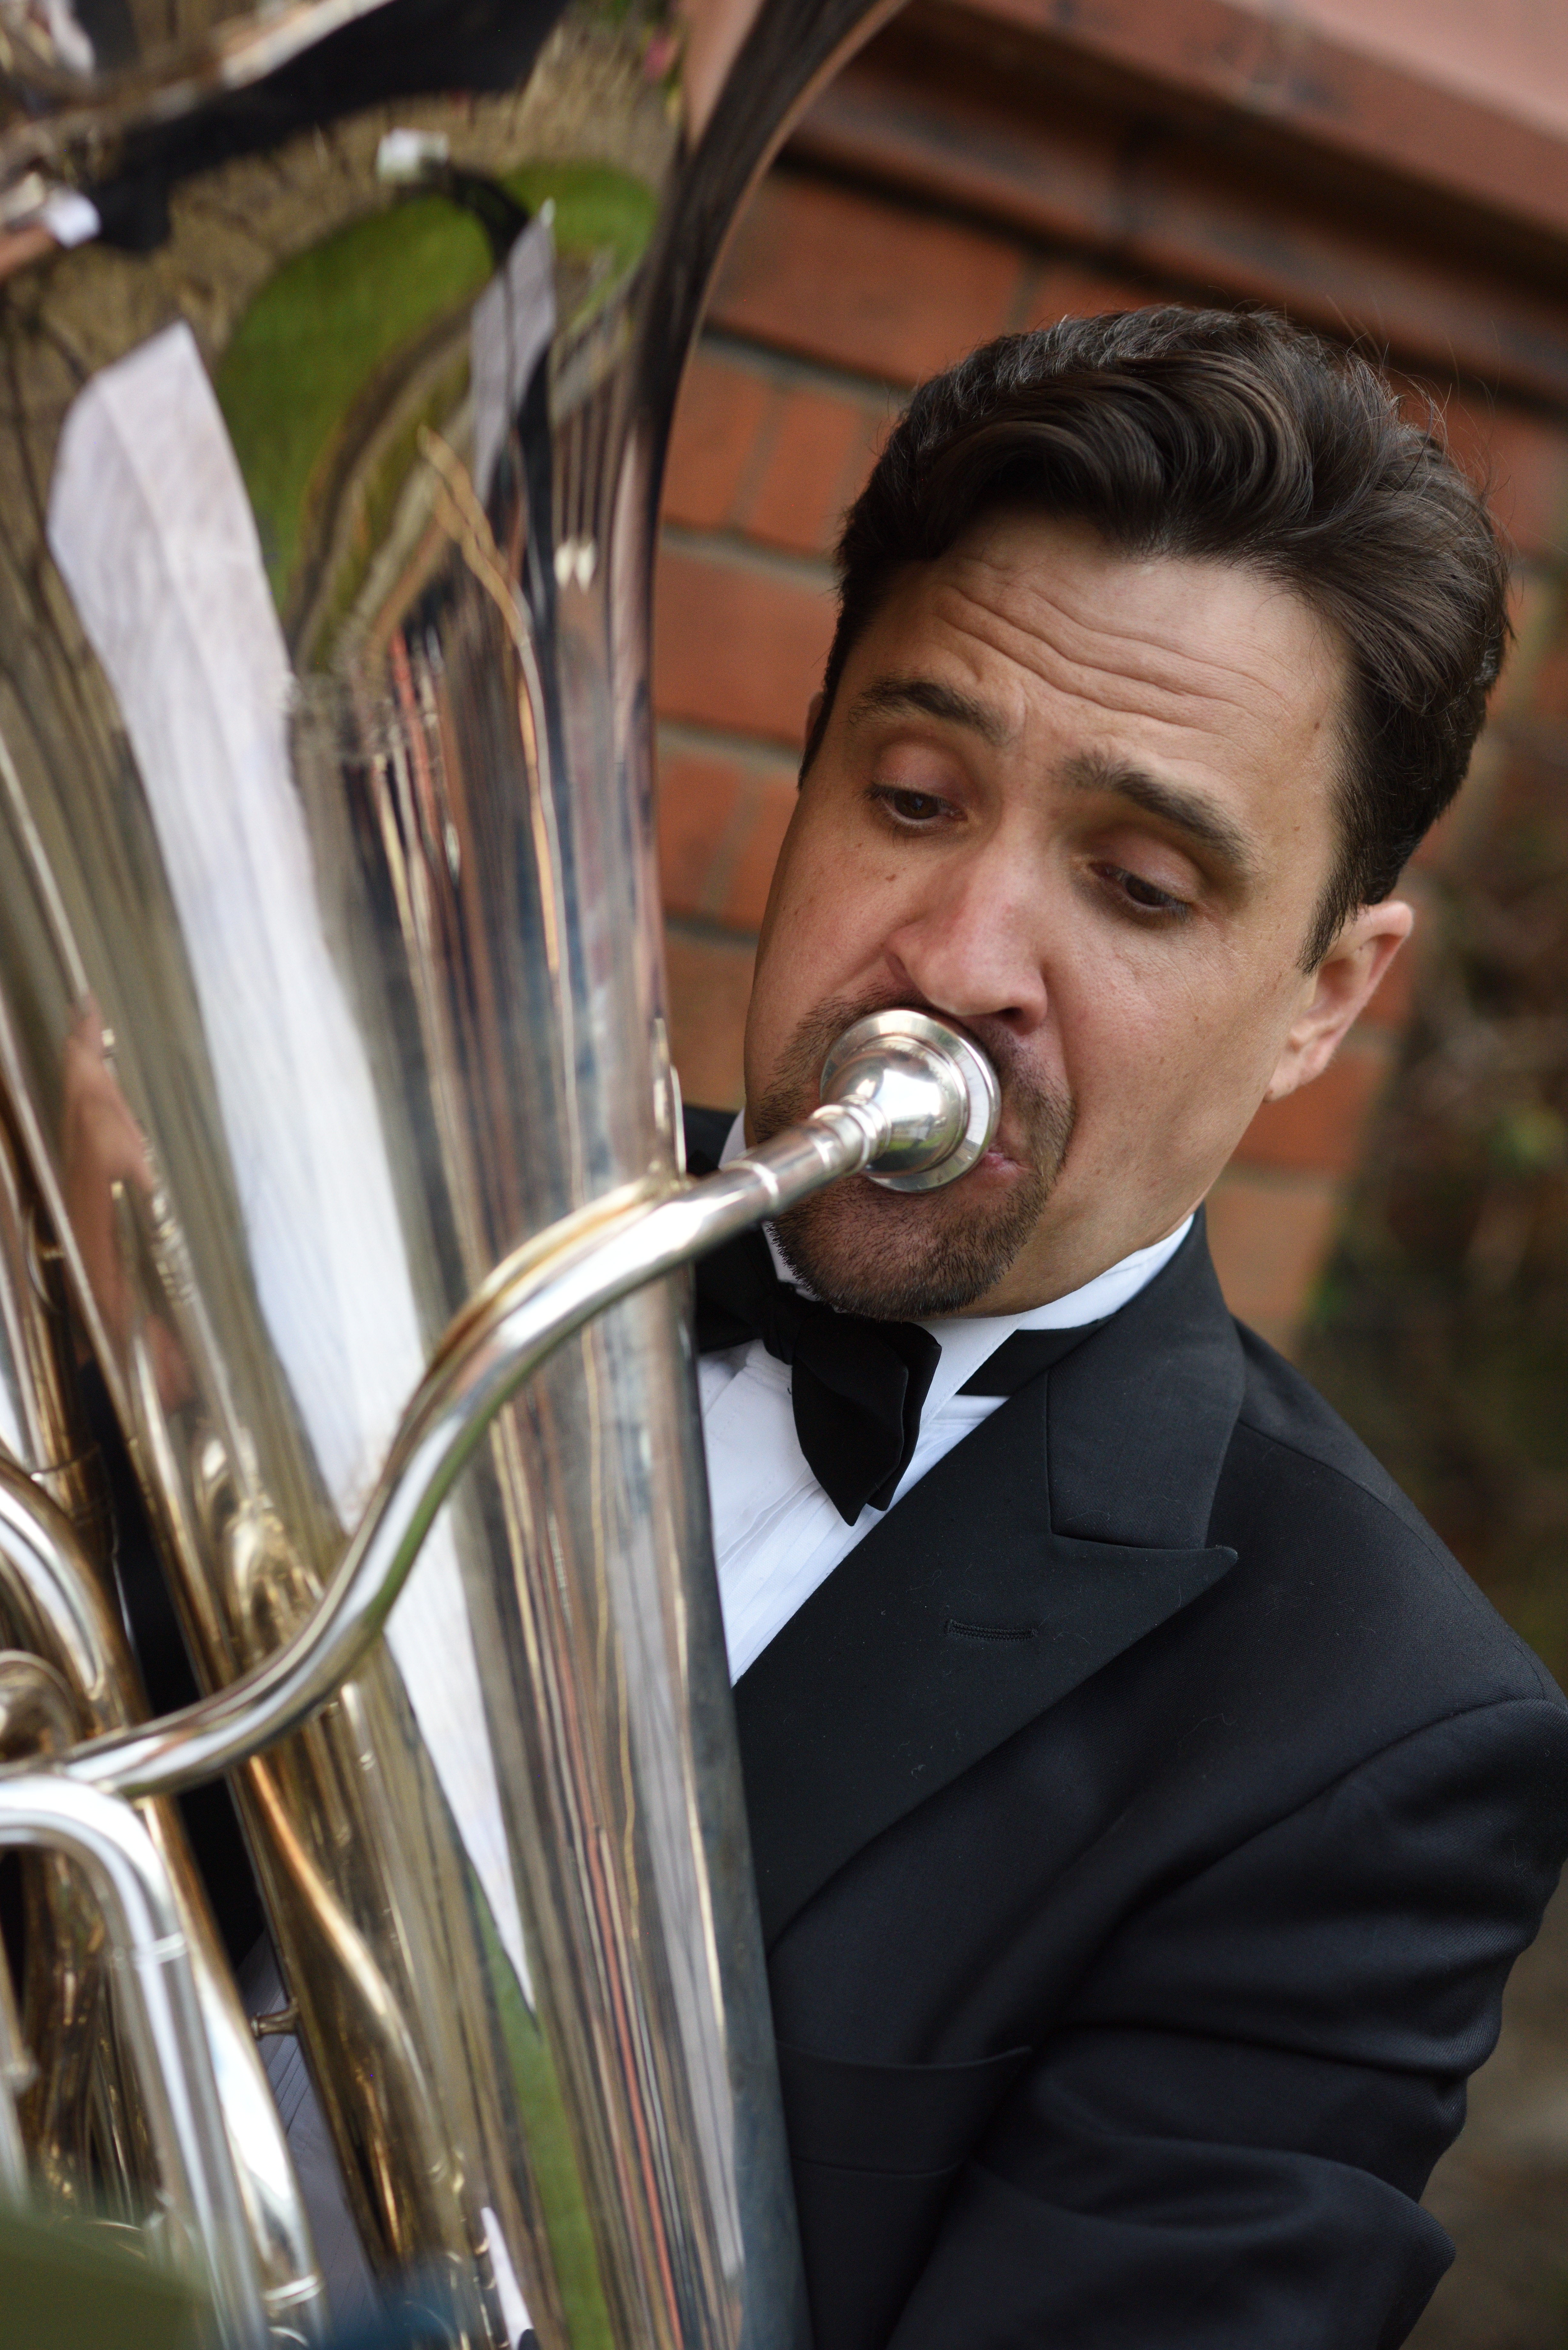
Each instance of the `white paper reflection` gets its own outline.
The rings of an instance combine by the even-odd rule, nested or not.
[[[556,321],[554,245],[550,213],[546,210],[516,238],[504,265],[476,302],[471,315],[471,377],[473,419],[473,478],[482,504],[488,497],[496,463],[539,360],[555,335]]]
[[[146,791],[192,971],[261,1311],[344,1525],[355,1523],[424,1363],[369,1061],[324,934],[304,818],[291,776],[286,724],[293,681],[249,504],[226,428],[189,328],[182,322],[96,377],[72,405],[62,436],[48,512],[48,543],[119,703]],[[439,1521],[389,1625],[388,1638],[506,1950],[532,2000],[472,1640],[451,1534]]]

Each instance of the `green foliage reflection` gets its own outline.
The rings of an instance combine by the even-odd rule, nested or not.
[[[275,597],[283,606],[330,462],[358,404],[373,395],[378,378],[416,354],[443,323],[455,324],[492,272],[491,253],[477,220],[442,194],[418,194],[350,224],[285,265],[265,286],[243,318],[216,371],[216,387],[257,522]],[[540,163],[501,175],[500,184],[532,213],[553,201],[555,242],[563,255],[594,261],[605,279],[618,279],[643,251],[652,233],[656,199],[646,184],[607,166]]]

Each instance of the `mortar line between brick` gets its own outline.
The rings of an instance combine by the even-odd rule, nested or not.
[[[665,927],[670,934],[695,943],[753,951],[758,943],[757,931],[731,929],[711,917],[682,913],[666,915]]]
[[[782,180],[824,184],[870,199],[886,210],[899,210],[936,226],[955,227],[992,246],[1012,248],[1018,256],[1031,252],[1054,253],[1060,238],[1056,233],[940,185],[927,176],[888,165],[886,156],[857,153],[836,143],[831,133],[820,146],[813,142],[808,116],[782,151],[772,169]]]
[[[698,355],[711,355],[782,386],[824,391],[850,400],[855,405],[885,409],[889,417],[902,408],[909,395],[909,386],[894,380],[861,372],[832,360],[809,358],[717,325],[704,329],[698,347]]]
[[[821,558],[807,557],[763,546],[734,531],[703,531],[669,521],[662,525],[659,542],[675,553],[704,560],[724,567],[747,569],[818,594],[833,595],[836,585],[830,565]]]
[[[738,776],[735,800],[710,855],[701,893],[700,918],[722,923],[722,910],[731,894],[739,860],[749,839],[756,817],[759,796],[758,778],[744,771]]]
[[[733,761],[762,780],[786,779],[793,784],[798,772],[799,757],[769,739],[708,726],[690,720],[659,720],[656,737],[660,754],[691,755]]]

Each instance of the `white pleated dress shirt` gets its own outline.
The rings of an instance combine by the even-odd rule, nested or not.
[[[701,1357],[699,1367],[713,1534],[731,1675],[736,1680],[884,1513],[868,1505],[847,1525],[815,1478],[801,1451],[794,1428],[790,1367],[769,1355],[762,1339]],[[947,1318],[925,1323],[942,1350],[924,1407],[916,1450],[893,1497],[896,1503],[1006,1398],[958,1392],[1014,1331],[1073,1329],[1106,1318],[1138,1293],[1168,1263],[1190,1228],[1190,1214],[1171,1234],[1122,1260],[1075,1293],[1016,1315]],[[721,1158],[723,1165],[743,1150],[742,1118],[737,1116]],[[769,1228],[764,1228],[780,1277],[794,1282]]]

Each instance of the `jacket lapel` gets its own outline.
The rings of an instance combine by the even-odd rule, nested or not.
[[[1234,1564],[1234,1552],[1206,1546],[1207,1519],[1242,1391],[1241,1349],[1211,1271],[1200,1219],[1158,1281],[1046,1373],[1011,1399],[948,1456],[856,1547],[739,1681],[734,1694],[765,1938],[769,1944],[852,1855],[1208,1588]]]
[[[683,1133],[687,1170],[696,1177],[715,1171],[736,1114],[732,1111],[686,1105],[683,1108]]]

